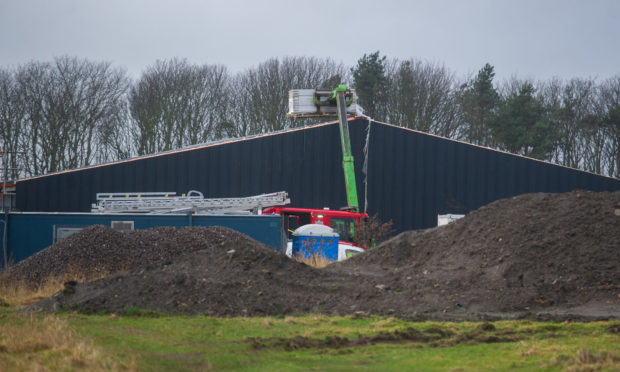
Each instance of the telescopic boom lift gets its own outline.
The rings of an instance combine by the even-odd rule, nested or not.
[[[307,89],[293,90],[289,92],[289,117],[308,117],[337,116],[339,120],[339,126],[341,141],[341,145],[343,157],[342,161],[347,201],[347,209],[355,212],[359,212],[359,207],[354,166],[354,160],[351,149],[348,123],[347,118],[349,113],[356,114],[358,109],[356,102],[357,97],[354,90],[349,88],[345,85],[341,84],[336,89]]]
[[[355,212],[359,212],[359,205],[357,193],[356,182],[354,167],[354,160],[351,149],[350,139],[347,116],[347,106],[353,102],[353,92],[344,85],[340,85],[327,95],[318,90],[315,92],[314,101],[318,106],[323,105],[331,105],[336,104],[339,122],[339,126],[343,159],[342,161],[348,208]],[[322,100],[323,97],[328,99]]]

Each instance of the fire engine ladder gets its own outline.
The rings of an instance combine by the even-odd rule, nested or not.
[[[263,208],[289,204],[290,200],[287,193],[283,191],[246,197],[224,198],[218,198],[206,199],[200,191],[192,190],[178,197],[175,192],[115,193],[97,193],[96,198],[97,202],[92,205],[91,212],[104,213],[141,213],[162,214],[179,213],[210,214],[260,214]]]

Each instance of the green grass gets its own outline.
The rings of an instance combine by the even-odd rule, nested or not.
[[[550,323],[527,321],[495,321],[492,326],[477,322],[406,322],[395,318],[375,317],[363,318],[318,316],[314,315],[280,318],[226,318],[169,316],[132,309],[126,313],[133,316],[64,314],[60,316],[79,337],[90,340],[108,356],[113,355],[119,366],[134,366],[138,370],[162,371],[231,370],[254,371],[383,371],[387,370],[454,371],[473,371],[592,370],[620,370],[620,322]],[[0,328],[4,323],[20,324],[19,316],[6,312],[0,312]],[[327,338],[341,342],[341,347],[326,347],[322,345]],[[405,334],[423,338],[417,341],[399,340]],[[2,370],[3,354],[0,335],[0,370]]]

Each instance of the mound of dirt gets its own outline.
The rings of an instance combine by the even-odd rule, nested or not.
[[[530,194],[494,202],[449,225],[422,231],[406,232],[365,253],[323,269],[315,269],[296,262],[245,236],[222,228],[222,237],[211,241],[208,235],[194,240],[200,228],[175,229],[171,228],[119,233],[107,229],[111,239],[123,238],[105,256],[112,255],[117,250],[140,246],[142,258],[126,266],[129,270],[93,282],[77,284],[35,305],[47,311],[71,309],[89,312],[121,312],[131,307],[175,313],[203,313],[211,315],[275,315],[291,313],[318,312],[328,314],[374,313],[413,319],[451,319],[519,317],[584,318],[620,317],[620,217],[614,213],[615,206],[620,204],[620,193],[595,193],[578,191],[565,194]],[[160,251],[147,243],[136,245],[159,230],[163,231],[170,253],[164,258],[154,254]],[[45,260],[38,260],[38,265],[45,266]],[[72,246],[73,251],[85,248]]]
[[[320,277],[313,268],[289,259],[274,250],[240,234],[231,234],[228,240],[221,244],[205,246],[200,250],[168,260],[162,260],[125,272],[121,272],[106,278],[70,288],[70,295],[59,293],[46,304],[58,308],[94,312],[102,311],[121,312],[130,307],[170,313],[202,313],[212,315],[254,315],[277,314],[310,309],[306,308],[298,309],[295,304],[308,302],[313,297],[308,294],[312,281]],[[306,286],[298,287],[298,283],[307,281]]]
[[[530,194],[497,201],[472,212],[462,219],[445,226],[422,231],[412,231],[401,234],[375,249],[334,266],[330,270],[340,266],[357,273],[383,273],[384,285],[408,295],[418,313],[446,313],[450,314],[487,313],[543,312],[565,313],[568,309],[593,315],[620,314],[620,216],[615,214],[615,208],[620,202],[620,193],[594,193],[583,190],[564,194]]]
[[[119,231],[106,226],[96,225],[84,229],[52,245],[10,268],[0,279],[0,285],[7,281],[19,281],[35,289],[48,278],[63,276],[74,273],[96,278],[108,274],[132,269],[163,260],[169,260],[184,254],[236,239],[241,234],[233,230],[217,226],[213,227],[197,227],[187,228],[159,227],[145,230]]]

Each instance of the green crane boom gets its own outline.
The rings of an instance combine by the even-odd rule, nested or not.
[[[342,162],[343,166],[347,203],[348,208],[359,213],[359,207],[354,166],[354,159],[352,155],[347,117],[347,109],[355,100],[355,95],[353,90],[348,89],[346,85],[342,84],[333,90],[327,89],[316,89],[312,90],[312,103],[307,105],[306,101],[302,104],[302,95],[304,101],[306,96],[300,91],[291,91],[293,94],[289,96],[289,103],[291,111],[288,117],[305,117],[328,116],[334,115],[333,107],[335,106],[339,120],[339,126],[343,158]],[[310,105],[317,111],[308,111]]]
[[[352,154],[350,140],[346,109],[345,93],[347,89],[346,85],[340,85],[332,92],[336,97],[337,106],[339,121],[339,125],[343,158],[343,167],[347,201],[348,206],[353,208],[355,212],[359,211],[359,206],[357,193],[356,180],[354,168],[354,158]]]

